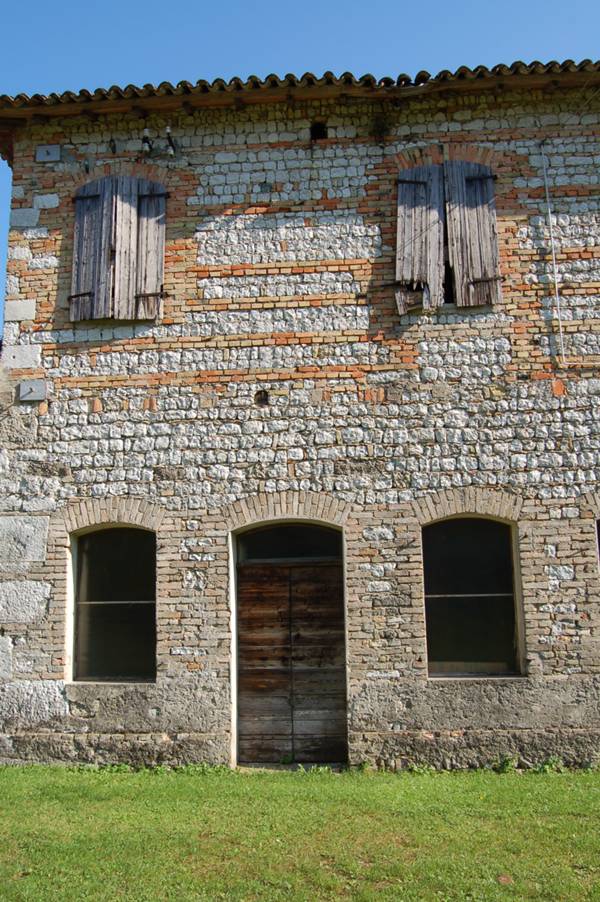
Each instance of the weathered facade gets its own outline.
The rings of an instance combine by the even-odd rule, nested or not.
[[[412,760],[462,768],[517,754],[524,764],[557,755],[572,763],[592,760],[600,751],[600,581],[597,534],[600,468],[600,65],[587,63],[486,70],[383,82],[348,77],[133,89],[45,98],[0,98],[0,143],[13,171],[0,433],[0,759],[157,762],[321,759],[319,740],[335,722],[336,759],[398,767]],[[82,584],[83,537],[115,527],[150,531],[156,538],[156,592],[140,600],[156,626],[155,656],[144,679],[101,677],[78,649],[79,605],[100,603]],[[429,526],[448,520],[503,523],[512,569],[511,586],[431,591],[422,549]],[[105,243],[116,286],[130,260],[117,217],[102,238],[84,231],[122,201],[124,185],[165,197],[156,268],[128,293],[108,292],[102,314],[73,295],[100,296],[99,270],[90,276],[77,259]],[[471,300],[461,304],[459,232],[447,175],[455,164],[471,178],[494,179],[464,210],[494,210],[498,276],[470,274]],[[435,599],[453,606],[438,616],[450,637],[454,609],[463,630],[480,615],[468,599],[503,598],[514,646],[503,664],[473,650],[432,667]],[[341,534],[341,552],[258,552],[256,570],[242,573],[241,536],[277,524],[321,526]],[[440,184],[440,203],[412,199],[438,244],[423,245],[402,193],[417,169]],[[401,227],[424,252],[410,274],[399,238]],[[106,189],[115,199],[82,215],[83,205]],[[119,312],[120,300],[145,295],[153,303]],[[250,689],[247,680],[256,647],[264,650]],[[131,259],[144,262],[138,223]],[[432,259],[446,291],[432,291]],[[307,697],[292,710],[303,679]],[[549,233],[546,188],[554,216]],[[121,574],[112,567],[116,598]],[[482,280],[496,286],[479,296]],[[311,654],[296,656],[302,640]]]

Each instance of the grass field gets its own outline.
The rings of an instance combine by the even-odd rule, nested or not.
[[[600,772],[559,773],[507,773],[477,772],[415,775],[407,774],[300,772],[234,772],[197,768],[136,772],[30,767],[0,769],[0,898],[11,900],[221,900],[483,900],[600,900]]]

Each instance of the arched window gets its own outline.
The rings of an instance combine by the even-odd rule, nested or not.
[[[75,647],[74,678],[81,680],[153,680],[156,674],[156,627],[155,623],[156,541],[154,532],[136,528],[110,528],[87,533],[77,538],[75,548]]]
[[[496,521],[470,517],[463,517],[436,522],[423,529],[423,548],[428,665],[430,675],[461,675],[513,673],[518,672],[517,634],[511,526]]]

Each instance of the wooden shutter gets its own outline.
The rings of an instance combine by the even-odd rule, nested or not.
[[[154,319],[158,314],[163,291],[163,279],[165,244],[166,192],[162,185],[139,179],[138,196],[137,262],[135,297],[135,317],[139,319]]]
[[[493,175],[489,168],[480,164],[453,161],[444,163],[444,170],[449,251],[449,261],[454,273],[456,303],[460,306],[473,306],[491,304],[501,300],[498,247]]]
[[[403,171],[398,183],[398,204],[396,270],[396,301],[399,313],[403,314],[411,306],[422,306],[427,309],[436,307],[443,302],[443,190],[442,171],[440,166],[423,166]]]
[[[162,289],[164,255],[166,194],[163,185],[128,176],[103,178],[85,185],[77,194],[71,305],[71,320],[109,318],[126,320],[155,318],[158,313]]]
[[[112,316],[112,258],[114,193],[111,179],[101,179],[84,185],[77,193],[75,200],[75,225],[72,282],[71,294],[69,298],[71,306],[70,317],[74,321]]]
[[[114,319],[136,319],[136,306],[135,302],[138,219],[138,193],[140,180],[129,176],[119,176],[115,180],[115,252],[114,275]]]

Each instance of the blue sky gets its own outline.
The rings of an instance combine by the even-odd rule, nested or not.
[[[402,72],[414,75],[423,68],[433,73],[445,68],[538,60],[599,58],[600,54],[600,3],[596,0],[573,0],[568,4],[554,0],[465,0],[406,3],[399,0],[304,0],[300,3],[270,3],[235,0],[217,3],[200,0],[186,5],[154,0],[108,0],[87,5],[78,0],[31,0],[27,3],[10,2],[1,13],[0,94],[35,93],[135,84],[239,76],[331,71],[396,75]],[[10,170],[0,161],[0,299],[3,295],[10,180]]]

